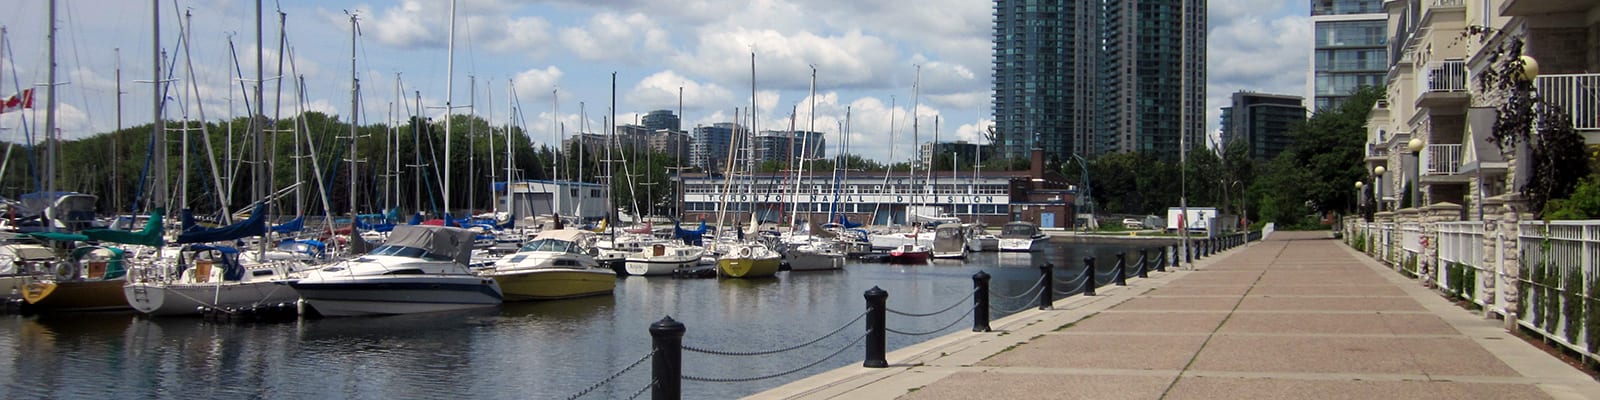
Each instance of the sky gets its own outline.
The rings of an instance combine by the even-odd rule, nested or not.
[[[759,130],[788,129],[793,113],[796,129],[823,131],[834,153],[849,108],[849,152],[880,161],[907,161],[914,142],[963,140],[984,143],[980,132],[990,124],[991,2],[972,0],[760,0],[738,1],[710,0],[462,0],[455,3],[454,45],[450,47],[451,3],[443,0],[296,1],[265,0],[262,43],[267,113],[288,116],[303,108],[346,117],[351,114],[352,59],[361,82],[359,114],[362,124],[379,123],[412,113],[419,92],[424,114],[442,117],[448,99],[453,113],[472,113],[504,124],[514,104],[519,124],[536,144],[555,144],[561,130],[601,132],[613,100],[612,77],[615,73],[616,120],[629,124],[651,109],[678,110],[681,87],[684,128],[732,121],[736,109],[749,107],[754,96]],[[58,125],[63,137],[72,140],[117,128],[117,70],[121,69],[122,126],[151,122],[152,11],[149,0],[70,0],[57,4]],[[247,86],[256,82],[255,2],[228,0],[160,0],[161,47],[178,62],[175,77],[180,88],[165,117],[216,120],[246,115]],[[1207,127],[1214,134],[1230,93],[1241,90],[1304,96],[1311,41],[1307,2],[1291,0],[1223,0],[1208,4]],[[0,96],[12,96],[20,85],[45,85],[47,1],[24,1],[0,16],[7,48],[0,65]],[[0,140],[20,141],[20,113],[0,114]],[[279,52],[279,10],[284,14],[288,51]],[[44,87],[37,88],[35,121],[43,121]],[[179,33],[186,12],[191,41],[180,48]],[[296,76],[304,78],[305,101],[295,101]],[[352,58],[351,15],[360,25]]]

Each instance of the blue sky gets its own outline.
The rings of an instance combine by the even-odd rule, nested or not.
[[[750,52],[756,52],[756,94],[760,129],[786,129],[793,109],[801,130],[810,122],[809,82],[812,65],[817,69],[816,130],[827,133],[830,147],[837,143],[846,106],[851,107],[851,151],[881,161],[905,161],[912,147],[911,112],[915,100],[920,141],[931,141],[937,117],[940,139],[974,140],[989,122],[990,2],[969,0],[887,1],[820,0],[682,1],[464,0],[457,2],[453,102],[499,122],[507,119],[508,82],[514,82],[524,127],[536,143],[554,142],[553,125],[564,124],[569,134],[585,124],[597,132],[611,102],[611,73],[617,73],[617,119],[627,122],[652,109],[676,109],[678,88],[683,86],[685,127],[731,120],[734,108],[751,106]],[[398,72],[407,105],[418,90],[428,114],[442,115],[446,94],[449,1],[440,0],[358,1],[269,1],[264,1],[268,114],[272,114],[278,53],[277,10],[285,12],[291,60],[306,81],[306,103],[294,103],[292,81],[284,84],[283,115],[300,107],[344,116],[350,114],[350,32],[347,11],[359,16],[356,62],[362,85],[361,115],[364,123],[388,121]],[[115,129],[116,48],[121,48],[124,126],[150,122],[150,83],[151,59],[151,6],[148,1],[72,0],[58,4],[58,76],[62,134],[70,139]],[[1212,131],[1229,94],[1238,90],[1304,95],[1311,32],[1306,2],[1287,0],[1211,1],[1209,12],[1207,124]],[[162,47],[184,59],[177,45],[179,13],[192,13],[190,60],[199,99],[169,108],[167,118],[179,118],[184,107],[197,119],[202,108],[208,120],[244,115],[244,93],[232,75],[228,41],[231,37],[246,79],[254,79],[254,2],[219,0],[163,0],[161,6]],[[46,1],[25,1],[0,18],[11,47],[3,62],[3,97],[17,92],[11,75],[26,85],[44,82]],[[0,116],[0,127],[17,128],[17,113]],[[470,99],[469,75],[476,80],[478,98]],[[921,65],[920,96],[912,89]],[[0,132],[9,141],[15,129]]]

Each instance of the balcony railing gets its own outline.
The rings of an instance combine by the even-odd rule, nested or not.
[[[1542,98],[1563,109],[1571,116],[1574,129],[1582,130],[1600,130],[1600,74],[1566,74],[1564,75],[1540,75],[1536,81],[1536,87]]]
[[[1366,158],[1384,158],[1388,156],[1388,149],[1385,145],[1377,143],[1367,143],[1367,149]]]
[[[1465,92],[1467,88],[1467,70],[1465,60],[1444,60],[1429,62],[1423,70],[1424,74],[1417,80],[1419,95],[1425,95],[1429,93],[1454,92]]]
[[[1458,174],[1461,166],[1463,146],[1459,144],[1429,144],[1421,155],[1422,175],[1453,175]]]

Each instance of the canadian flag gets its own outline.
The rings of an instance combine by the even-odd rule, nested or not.
[[[0,103],[0,113],[3,113],[26,108],[33,108],[33,89],[26,89],[18,94],[5,99],[2,105]]]

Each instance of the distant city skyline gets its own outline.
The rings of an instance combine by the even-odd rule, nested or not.
[[[507,119],[507,82],[514,79],[521,124],[536,144],[556,145],[555,129],[600,128],[610,115],[612,71],[616,71],[616,121],[633,124],[651,110],[678,110],[679,87],[683,95],[682,131],[733,120],[734,109],[750,107],[751,52],[755,53],[758,129],[786,128],[791,109],[808,126],[811,67],[816,66],[816,129],[835,142],[848,105],[851,109],[851,153],[882,162],[906,162],[915,156],[909,115],[915,101],[924,132],[938,115],[944,126],[941,139],[987,143],[979,133],[990,124],[992,3],[946,0],[904,5],[842,1],[741,3],[706,0],[670,3],[629,0],[618,2],[475,0],[457,3],[454,67],[447,66],[449,1],[400,0],[396,1],[282,1],[294,69],[307,80],[305,109],[342,116],[350,114],[350,12],[360,17],[355,64],[361,79],[361,123],[389,121],[394,98],[410,108],[418,91],[427,115],[443,115],[446,69],[453,70],[453,112],[470,112],[499,123]],[[123,127],[150,122],[151,4],[146,1],[76,0],[58,2],[58,72],[61,133],[69,140],[116,129],[116,71],[120,60]],[[1245,0],[1210,4],[1210,70],[1206,121],[1214,121],[1228,94],[1239,89],[1285,92],[1305,86],[1303,73],[1307,59],[1282,56],[1310,44],[1307,4],[1274,0]],[[195,119],[202,103],[209,120],[243,116],[247,91],[237,83],[255,81],[255,10],[251,1],[160,1],[161,48],[182,62],[178,27],[183,11],[193,14],[191,53],[196,79],[203,102],[168,106],[166,119],[181,119],[184,106]],[[7,29],[7,52],[0,63],[0,97],[44,82],[46,1],[16,3],[0,21]],[[277,105],[278,19],[275,2],[266,2],[262,24],[267,106]],[[17,112],[0,116],[0,140],[22,141]],[[293,80],[284,82],[284,115],[293,114]],[[918,65],[922,68],[920,98],[914,98],[912,87]],[[36,98],[39,119],[46,99]],[[228,54],[230,37],[238,56]],[[404,87],[396,94],[396,76]]]

